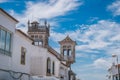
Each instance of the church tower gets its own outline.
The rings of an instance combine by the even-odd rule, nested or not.
[[[75,50],[76,42],[72,40],[68,35],[66,38],[59,42],[61,46],[60,48],[61,56],[62,61],[65,61],[67,65],[68,66],[69,66],[73,63],[75,62]]]
[[[48,45],[49,31],[50,27],[49,23],[48,25],[46,19],[44,23],[44,24],[39,25],[41,24],[36,21],[34,21],[30,23],[30,21],[28,21],[28,34],[34,41],[34,43],[33,44],[37,46],[47,47]]]

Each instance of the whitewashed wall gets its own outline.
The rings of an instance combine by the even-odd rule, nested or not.
[[[55,75],[52,76],[59,77],[60,60],[56,58],[56,56],[49,52],[46,54],[46,59],[49,57],[51,59],[51,72],[52,72],[52,63],[55,62],[55,69],[54,70],[55,71]],[[47,62],[47,61],[46,62]],[[47,64],[47,63],[46,63]],[[47,65],[46,66],[47,66]]]
[[[30,73],[30,61],[31,53],[34,51],[31,50],[32,46],[31,48],[32,44],[32,41],[25,36],[23,35],[18,31],[17,30],[14,38],[14,41],[13,46],[14,44],[13,48],[12,61],[12,70],[18,71],[19,72]],[[27,52],[26,50],[25,61],[25,65],[22,65],[21,62],[21,47],[22,47],[26,48]]]
[[[47,60],[48,56],[50,58],[51,62],[52,63],[53,63],[54,60],[55,66],[55,75],[53,76],[58,77],[59,77],[59,70],[60,62],[54,55],[49,52],[48,51],[46,48],[43,48],[39,46],[40,47],[36,46],[33,46],[32,51],[33,49],[33,52],[31,56],[31,74],[33,75],[46,76],[46,72]],[[53,65],[51,63],[51,67],[52,69],[52,66]],[[51,69],[51,72],[53,70]]]
[[[11,38],[14,38],[15,28],[17,22],[12,19],[3,12],[0,10],[0,27],[1,27],[7,31],[11,32],[13,35],[11,36],[13,37]],[[0,69],[7,70],[11,70],[12,68],[12,64],[11,66],[12,62],[12,56],[8,56],[4,54],[0,53]],[[8,72],[0,71],[0,80],[4,79],[5,80],[5,79],[7,80],[9,80],[7,79],[12,80],[9,78],[10,76]],[[12,47],[13,46],[13,39],[12,39]],[[13,52],[13,47],[11,49],[12,49],[11,52],[12,50],[12,54]]]
[[[46,49],[42,49],[42,47],[35,46],[33,45],[31,50],[32,50],[31,58],[30,62],[31,60],[31,67],[30,65],[31,71],[29,72],[33,75],[40,75],[38,76],[45,74],[45,70],[44,72],[43,69],[45,61],[43,59],[44,57],[43,56],[45,55],[46,51]],[[43,53],[45,54],[42,54]]]
[[[9,32],[15,33],[15,25],[16,25],[15,21],[14,21],[11,19],[5,14],[0,10],[0,26],[5,29],[11,31]],[[3,55],[5,54],[0,54],[0,68],[7,69],[11,69],[10,65],[11,67],[11,57],[9,56]],[[13,44],[12,43],[12,45],[13,45]]]
[[[12,19],[5,14],[0,10],[0,25],[1,25],[10,31],[14,33],[15,31],[15,29],[17,22]]]
[[[60,70],[59,74],[60,78],[61,76],[65,77],[61,80],[68,80],[69,78],[68,79],[69,75],[68,77],[68,71],[69,71],[68,67],[64,66],[66,65],[60,64]]]
[[[32,41],[18,31],[15,31],[15,26],[17,22],[12,19],[5,14],[1,11],[0,12],[0,26],[4,27],[4,28],[12,33],[12,54],[11,56],[7,56],[3,54],[0,54],[0,69],[11,70],[18,72],[26,73],[39,76],[46,76],[46,72],[47,60],[48,56],[51,60],[51,63],[53,63],[54,61],[55,63],[55,75],[52,76],[59,77],[61,76],[59,76],[61,63],[60,63],[59,59],[55,58],[57,57],[51,53],[45,48],[40,47],[32,45]],[[21,59],[21,47],[27,48],[26,49],[27,51],[26,56],[26,60],[25,65],[21,65],[20,61]],[[9,78],[9,73],[4,72],[0,72],[0,80],[4,78],[4,80],[13,80]],[[51,65],[51,69],[52,68],[52,64]],[[52,71],[52,69],[50,70]],[[27,80],[26,78],[25,80]]]
[[[13,47],[12,60],[12,70],[17,72],[30,74],[30,59],[32,51],[31,48],[32,44],[32,40],[29,39],[18,31],[16,31],[14,35],[13,43]],[[22,65],[21,62],[21,47],[22,47],[26,48],[25,61],[25,65]],[[29,76],[27,75],[23,75],[21,78],[21,79],[26,80],[30,79],[29,78]]]

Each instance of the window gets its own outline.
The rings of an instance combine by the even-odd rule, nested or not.
[[[11,55],[11,33],[8,31],[0,28],[0,52],[7,55]]]
[[[42,45],[44,43],[40,42],[39,41],[39,45]]]
[[[10,46],[11,38],[11,34],[7,32],[6,37],[6,47],[5,49],[8,53],[10,50]]]
[[[38,38],[38,35],[35,35],[35,38]]]
[[[34,38],[34,35],[31,35],[31,38]]]
[[[67,60],[68,58],[67,49],[63,49],[63,54],[64,60]]]
[[[39,42],[38,43],[37,41],[33,43],[37,46],[39,45]]]
[[[5,50],[5,42],[6,32],[3,30],[1,30],[1,39],[0,37],[1,41],[1,49]]]
[[[34,45],[38,46],[42,46],[43,45],[42,41],[36,41],[35,40]]]
[[[71,50],[72,49],[68,49],[68,56],[71,56],[72,55]]]
[[[63,48],[66,48],[66,46],[63,46]]]
[[[21,48],[21,64],[24,65],[25,65],[25,61],[26,53],[26,48],[22,47]]]
[[[63,49],[63,53],[65,57],[67,54],[67,50],[65,49]]]
[[[55,72],[55,63],[53,61],[52,68],[52,73],[54,76]]]
[[[51,62],[50,58],[47,58],[47,75],[49,76],[51,73]]]

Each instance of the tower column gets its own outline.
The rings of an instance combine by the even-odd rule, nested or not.
[[[69,66],[75,62],[75,48],[76,42],[69,38],[71,37],[67,36],[66,38],[59,42],[61,46],[61,50],[60,48],[61,52],[61,58],[63,59],[60,59],[67,62],[65,63]],[[64,54],[66,54],[66,57],[63,57]],[[65,49],[66,51],[67,52],[64,51]],[[67,58],[67,59],[66,60],[66,58]]]
[[[44,23],[46,24],[42,24],[40,25],[37,21],[33,21],[31,24],[30,21],[28,21],[28,34],[34,41],[34,42],[34,45],[39,46],[47,47],[48,45],[49,31],[49,29],[47,25],[47,22]],[[37,43],[39,44],[35,44],[35,43]],[[50,25],[49,26],[50,28]],[[41,43],[43,44],[40,44]]]

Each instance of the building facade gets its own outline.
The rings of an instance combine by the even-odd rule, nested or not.
[[[20,30],[18,30],[15,28],[18,21],[7,13],[2,9],[0,7],[0,80],[42,80],[75,80],[75,75],[71,69],[71,63],[72,65],[75,61],[75,48],[76,42],[74,41],[68,36],[63,40],[59,42],[61,46],[60,51],[61,49],[61,53],[59,53],[56,51],[50,46],[49,47],[49,42],[48,42],[50,34],[49,32],[50,28],[50,25],[45,20],[44,25],[40,25],[40,23],[36,21],[30,22],[29,20],[28,23],[28,35],[23,32]]]
[[[107,76],[108,78],[108,80],[120,80],[120,64],[116,65],[113,63],[110,69],[108,69],[109,75]]]

